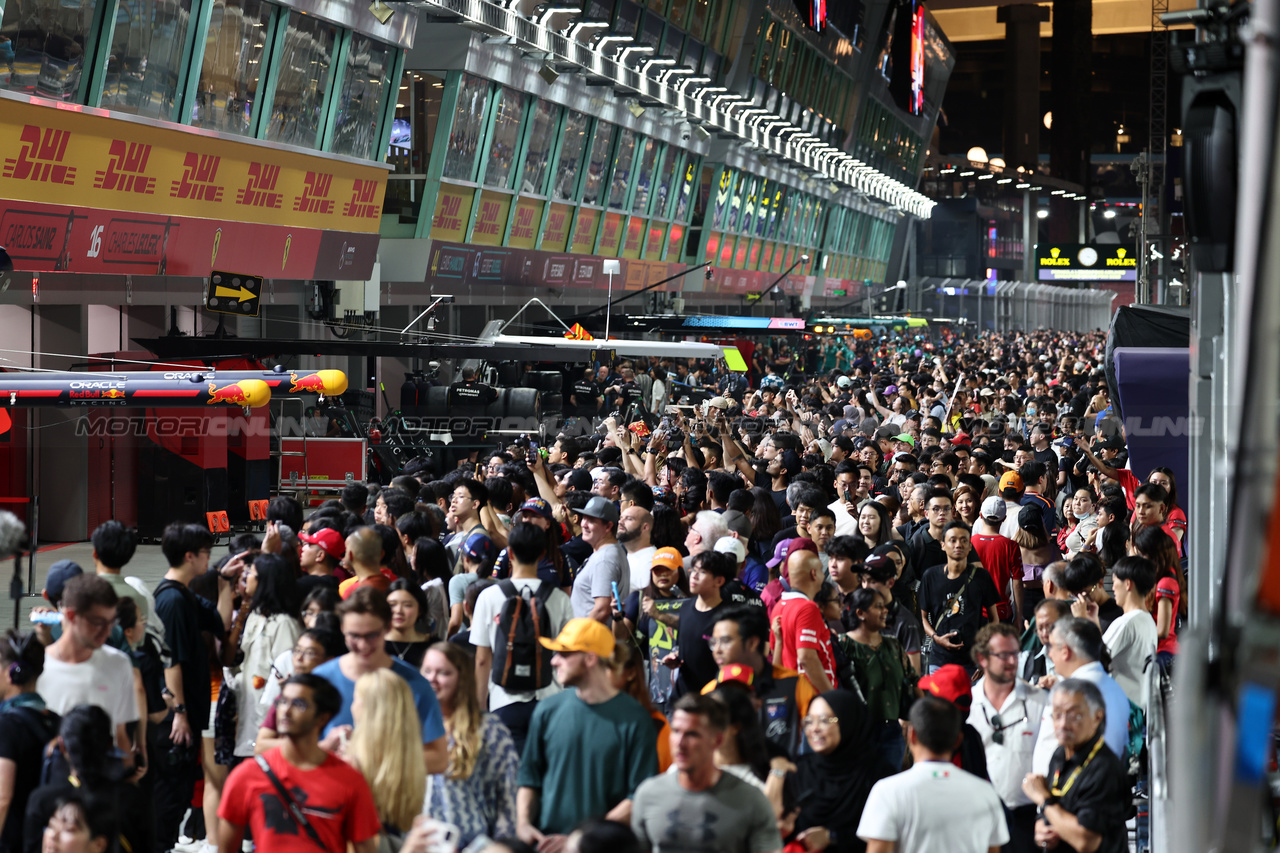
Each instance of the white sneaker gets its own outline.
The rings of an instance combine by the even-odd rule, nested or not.
[[[177,853],[199,853],[204,847],[208,846],[205,839],[196,840],[181,835],[173,850]]]

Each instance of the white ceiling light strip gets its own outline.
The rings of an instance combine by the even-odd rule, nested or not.
[[[575,14],[573,7],[552,6],[535,21],[489,0],[421,0],[416,4],[431,14],[463,19],[474,28],[512,37],[520,49],[545,52],[554,63],[574,66],[636,92],[644,98],[681,111],[691,120],[737,137],[758,151],[775,155],[852,191],[923,219],[929,218],[936,202],[763,108],[752,106],[749,97],[728,92],[724,87],[709,87],[710,79],[704,76],[685,76],[668,67],[673,60],[642,58],[638,68],[625,65],[628,56],[653,54],[653,47],[637,44],[631,36],[605,35],[591,46],[576,39],[586,29],[602,29],[600,22],[573,21],[563,26],[568,35],[539,23],[559,14]]]

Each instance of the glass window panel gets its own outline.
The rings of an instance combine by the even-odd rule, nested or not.
[[[731,0],[717,0],[715,14],[709,19],[709,32],[706,41],[711,50],[719,52],[724,35],[727,19],[732,15],[734,4]]]
[[[488,81],[465,74],[459,84],[458,100],[449,137],[449,146],[443,170],[443,177],[458,180],[471,181],[475,179],[475,168],[477,149],[480,143],[490,89]]]
[[[688,29],[693,38],[705,39],[711,4],[711,0],[691,0],[691,7],[689,16]]]
[[[191,12],[191,0],[119,0],[100,104],[103,108],[166,120],[172,120]]]
[[[520,192],[541,195],[545,193],[544,185],[554,140],[554,131],[559,112],[558,107],[549,101],[539,100],[533,110],[522,174]]]
[[[269,141],[305,147],[315,147],[330,74],[337,28],[311,16],[291,14],[288,21],[280,63],[276,64],[278,80],[266,136]]]
[[[623,208],[632,175],[634,156],[637,143],[637,135],[631,129],[623,129],[620,134],[611,180],[608,204],[610,208]]]
[[[374,148],[381,132],[383,108],[389,87],[389,76],[394,55],[393,48],[353,32],[348,46],[342,87],[337,108],[333,141],[331,150],[336,153],[367,159],[375,158]]]
[[[524,112],[524,95],[513,90],[501,88],[495,111],[493,129],[489,145],[488,159],[484,179],[485,185],[505,188],[509,188],[519,140],[520,127]]]
[[[705,54],[703,62],[702,75],[710,78],[714,81],[718,80],[718,77],[721,65],[721,57],[717,54],[708,49]]]
[[[66,101],[76,98],[83,68],[85,42],[90,38],[95,7],[95,0],[7,0],[0,25],[0,60],[0,88]]]
[[[249,135],[252,107],[257,98],[266,33],[270,21],[272,6],[260,0],[215,0],[212,8],[198,89],[190,118],[192,126],[239,135]]]
[[[617,8],[616,17],[612,31],[620,36],[636,36],[641,10],[639,6],[629,0],[621,0]]]
[[[740,214],[749,190],[749,185],[753,183],[754,177],[745,173],[739,173],[738,179],[735,184],[731,198],[726,230],[733,231],[738,230]]]
[[[753,227],[756,214],[756,205],[760,179],[753,178],[749,189],[744,195],[744,202],[738,229],[743,233],[749,235]]]
[[[648,138],[644,138],[641,153],[635,192],[633,198],[632,211],[638,213],[646,212],[654,178],[654,170],[656,163],[659,144],[655,140]]]
[[[756,219],[753,232],[758,236],[763,237],[768,223],[774,189],[774,184],[762,179],[761,186],[757,191],[756,210]]]
[[[779,36],[778,54],[767,76],[761,74],[761,79],[772,85],[776,85],[781,76],[782,70],[793,54],[795,41],[790,31],[783,27]]]
[[[717,17],[723,22],[719,48],[731,66],[736,59],[738,51],[744,40],[738,36],[746,29],[749,12],[748,3],[741,1],[730,5],[725,10],[732,9],[731,16],[717,13]]]
[[[693,198],[693,193],[698,172],[698,158],[691,153],[686,155],[683,177],[680,182],[678,202],[674,219],[679,222],[687,221],[690,204]]]
[[[786,187],[780,184],[774,184],[770,191],[772,196],[768,212],[769,220],[766,236],[772,240],[778,236],[778,226],[785,212]]]
[[[602,121],[598,121],[587,161],[587,168],[582,195],[582,201],[587,204],[597,205],[603,202],[602,189],[608,168],[615,127]]]
[[[397,95],[397,102],[386,160],[394,169],[388,180],[384,214],[398,214],[401,223],[416,222],[419,215],[426,174],[429,168],[442,100],[444,80],[422,71],[405,71]]]
[[[682,54],[683,47],[685,40],[684,34],[669,25],[666,29],[665,40],[661,52],[662,56],[667,58],[678,59]]]
[[[672,0],[668,18],[672,23],[679,27],[683,28],[687,26],[687,20],[689,9],[691,4],[691,0]]]
[[[767,77],[772,59],[773,51],[779,28],[777,22],[766,16],[761,25],[763,29],[763,35],[758,44],[756,55],[757,59],[755,76],[762,78]]]
[[[668,0],[647,0],[647,5],[649,9],[659,14],[664,14]]]
[[[642,45],[653,47],[656,56],[661,46],[665,22],[659,15],[652,13],[646,13],[637,41]]]
[[[666,218],[668,210],[668,203],[671,196],[672,189],[678,179],[676,170],[679,160],[679,149],[669,145],[664,148],[661,161],[656,173],[657,186],[653,209],[653,216]]]
[[[554,181],[553,194],[556,199],[573,200],[581,167],[581,163],[586,142],[586,132],[588,128],[588,118],[584,115],[570,110],[566,117],[560,152]]]
[[[695,71],[699,71],[701,66],[705,49],[702,44],[689,37],[684,40],[684,52],[682,58],[682,64]]]

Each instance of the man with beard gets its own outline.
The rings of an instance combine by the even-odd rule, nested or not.
[[[650,565],[657,548],[650,542],[653,525],[653,517],[650,512],[639,506],[632,505],[621,511],[618,522],[617,541],[626,549],[629,568],[630,590],[646,589],[650,581]]]
[[[616,643],[608,628],[593,619],[572,618],[554,640],[540,638],[541,645],[553,651],[552,666],[563,691],[540,702],[532,718],[517,778],[517,836],[527,844],[547,850],[561,850],[565,835],[586,819],[603,815],[612,820],[629,820],[632,796],[641,782],[658,773],[656,730],[651,717],[635,699],[614,687],[607,667]]]
[[[1018,632],[1009,624],[996,622],[982,627],[974,641],[973,656],[983,676],[973,687],[974,700],[967,721],[981,736],[987,762],[988,775],[1006,809],[1010,839],[1006,853],[1035,853],[1035,805],[1022,789],[1022,779],[1031,772],[1034,749],[1041,725],[1041,719],[1049,698],[1047,692],[1016,678],[1020,649]]]

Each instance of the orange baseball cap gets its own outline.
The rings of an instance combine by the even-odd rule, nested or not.
[[[1024,491],[1024,484],[1019,474],[1013,471],[1008,471],[1000,477],[998,488],[1001,493],[1007,489],[1011,489],[1020,492]]]
[[[679,551],[673,547],[664,547],[656,551],[651,559],[651,567],[658,567],[665,568],[672,571],[678,571],[683,565],[683,558]]]

